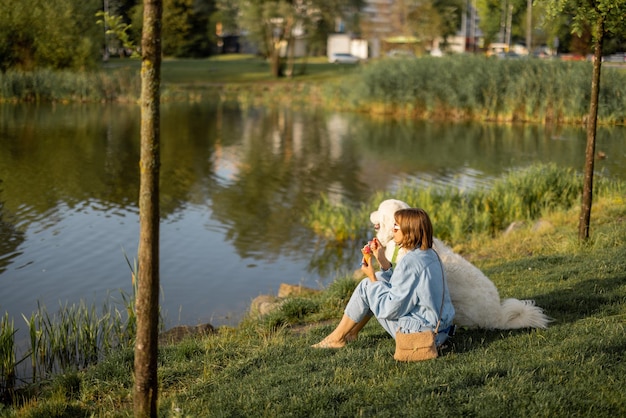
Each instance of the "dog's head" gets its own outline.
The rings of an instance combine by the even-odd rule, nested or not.
[[[377,211],[375,211],[370,214],[370,220],[374,226],[377,238],[383,246],[386,246],[393,238],[394,215],[396,211],[410,207],[408,204],[402,201],[394,199],[390,199],[382,201],[380,204]]]

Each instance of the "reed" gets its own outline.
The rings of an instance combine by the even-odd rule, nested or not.
[[[411,118],[452,120],[523,121],[538,123],[583,123],[588,112],[592,67],[590,63],[531,59],[503,60],[475,55],[454,55],[450,56],[399,60],[375,60],[348,70],[317,61],[307,63],[307,74],[294,79],[271,80],[267,71],[267,63],[254,57],[243,56],[236,60],[209,59],[205,60],[164,60],[162,71],[162,100],[196,102],[202,100],[234,102],[243,107],[255,105],[272,106],[277,102],[294,106],[319,105],[328,109],[349,110]],[[29,72],[8,71],[0,74],[0,102],[137,102],[140,92],[139,61],[127,60],[109,65],[96,72],[76,72],[40,70]],[[626,73],[623,69],[605,66],[602,71],[598,120],[602,124],[626,124]]]
[[[516,221],[532,221],[551,211],[569,209],[578,202],[582,188],[582,177],[571,169],[560,168],[553,164],[537,164],[522,170],[512,172],[494,181],[491,186],[465,191],[450,187],[430,187],[424,188],[409,182],[400,184],[391,196],[388,192],[376,192],[367,204],[352,208],[347,205],[333,205],[327,198],[323,197],[312,205],[307,217],[308,225],[318,234],[329,240],[358,239],[367,237],[367,228],[369,220],[369,213],[376,208],[381,201],[391,198],[402,200],[412,206],[424,208],[432,218],[436,236],[443,240],[455,242],[464,242],[473,234],[494,236]],[[595,191],[597,196],[620,196],[624,188],[624,184],[596,176]],[[350,222],[345,224],[334,224],[341,221],[345,218],[349,218]]]
[[[133,346],[136,333],[136,324],[137,264],[136,260],[131,263],[125,253],[124,256],[131,270],[132,286],[131,295],[120,289],[120,300],[108,295],[100,309],[93,303],[89,305],[83,300],[75,304],[60,304],[58,311],[51,314],[44,305],[38,303],[37,311],[28,316],[22,315],[28,329],[30,346],[25,356],[20,362],[30,358],[32,381],[34,383],[60,373],[65,373],[83,369],[100,361],[114,350],[125,349]],[[15,380],[15,351],[13,335],[18,331],[13,328],[13,321],[9,323],[8,312],[2,322],[2,331],[0,335],[0,352],[2,363],[2,376],[11,376]],[[164,322],[161,316],[160,329]]]
[[[548,212],[559,210],[568,210],[578,201],[582,190],[582,177],[572,169],[561,168],[551,163],[533,165],[521,170],[510,173],[496,180],[490,187],[464,191],[448,187],[438,188],[419,189],[408,183],[402,184],[397,193],[397,198],[405,201],[411,205],[423,207],[431,216],[438,236],[442,239],[457,242],[465,241],[471,233],[493,236],[502,231],[514,222],[535,220]],[[597,193],[611,194],[621,191],[621,185],[598,176],[596,180],[598,185]]]
[[[4,401],[4,399],[14,388],[16,375],[15,371],[16,363],[16,359],[14,349],[14,337],[16,332],[13,320],[9,318],[8,313],[6,313],[0,320],[0,401]]]
[[[104,340],[106,325],[111,317],[110,312],[103,312],[99,315],[94,304],[89,306],[82,300],[80,303],[71,305],[61,305],[57,313],[51,315],[45,306],[39,305],[37,312],[32,314],[30,318],[24,318],[29,328],[30,341],[31,345],[30,350],[33,381],[36,381],[38,377],[46,377],[56,372],[80,368],[96,363],[104,349],[111,344]]]
[[[24,381],[24,377],[29,375],[33,384],[56,375],[83,369],[100,361],[115,350],[133,347],[136,328],[135,298],[136,292],[136,281],[131,296],[120,290],[121,300],[116,301],[109,295],[99,311],[94,304],[88,305],[82,300],[76,304],[61,304],[57,312],[51,314],[45,306],[39,303],[36,311],[29,316],[22,315],[28,329],[29,345],[22,359],[16,361],[15,335],[18,331],[7,313],[0,320],[0,397],[10,399],[17,380]],[[23,373],[16,367],[25,360],[30,360],[30,373]]]
[[[590,63],[527,59],[513,60],[502,60],[477,56],[450,56],[441,58],[427,57],[411,60],[384,60],[373,62],[357,73],[341,87],[349,96],[347,103],[360,111],[392,113],[401,116],[413,116],[444,119],[457,118],[508,121],[553,122],[581,123],[588,113],[590,84],[592,68]],[[626,123],[626,111],[623,100],[626,89],[626,72],[606,66],[603,70],[598,121],[606,123]]]
[[[137,73],[119,70],[108,72],[84,72],[54,71],[45,69],[31,72],[9,71],[0,74],[0,102],[94,102],[117,101],[122,102],[135,101],[140,91],[140,80]]]
[[[334,203],[328,196],[324,195],[310,206],[305,221],[315,233],[339,242],[357,238],[367,225],[363,225],[361,218],[357,212],[352,208],[347,205]]]
[[[120,289],[120,299],[115,299],[109,294],[99,311],[94,304],[88,305],[82,300],[76,304],[61,304],[57,313],[50,314],[45,306],[38,304],[38,310],[28,318],[23,317],[29,329],[31,362],[33,381],[61,372],[82,369],[99,361],[113,350],[129,348],[133,345],[136,332],[136,314],[135,303],[137,291],[137,261],[131,263],[125,253],[123,254],[131,270],[132,286],[131,295]]]

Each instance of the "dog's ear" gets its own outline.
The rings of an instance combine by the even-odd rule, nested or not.
[[[380,227],[377,234],[378,239],[383,245],[387,245],[387,244],[393,237],[393,212],[390,217],[389,211],[378,211],[378,223]]]
[[[387,212],[383,214],[381,224],[381,230],[383,230],[387,233],[391,231],[393,231],[393,225],[395,221],[394,217],[395,211],[393,212],[387,211]]]
[[[377,238],[384,245],[393,240],[393,227],[395,220],[394,215],[397,210],[410,207],[409,205],[402,201],[394,199],[383,200],[380,204],[377,211],[371,213],[370,218],[373,224],[378,224],[380,227],[377,234]]]
[[[381,220],[380,212],[378,210],[373,212],[370,215],[370,222],[374,225],[380,224]]]

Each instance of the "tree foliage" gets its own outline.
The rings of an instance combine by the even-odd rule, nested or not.
[[[124,23],[122,15],[112,15],[108,12],[104,11],[98,11],[95,16],[99,18],[96,23],[103,25],[105,32],[105,36],[112,36],[119,42],[121,47],[120,49],[124,51],[132,51],[131,54],[134,58],[140,56],[137,52],[135,43],[131,40],[129,32],[131,25]]]
[[[464,11],[464,1],[460,0],[432,0],[433,8],[438,12],[440,21],[440,34],[444,39],[444,44],[448,37],[455,35],[458,30],[461,26],[462,15]]]
[[[215,10],[215,2],[211,0],[163,0],[163,29],[162,38],[164,55],[178,57],[201,57],[211,55],[211,39],[210,16]],[[142,26],[143,6],[138,4],[131,12],[132,25],[136,28],[135,37],[141,37]]]
[[[71,0],[59,0],[52,2],[44,0],[0,0],[0,70],[4,71],[10,68],[29,70],[36,68],[61,68],[80,69],[94,66],[98,60],[104,34],[95,23],[94,15],[102,6],[100,0],[75,1]]]
[[[362,4],[362,0],[239,0],[239,24],[241,29],[246,32],[246,39],[256,46],[260,52],[270,60],[272,74],[277,77],[283,75],[281,55],[286,56],[292,54],[296,37],[314,35],[317,30],[323,29],[327,30],[333,26],[330,22],[345,17],[347,21],[358,12],[358,7]]]
[[[505,35],[508,27],[511,34],[511,39],[523,37],[525,32],[527,4],[527,0],[509,0],[505,1],[495,0],[477,0],[476,5],[480,20],[480,27],[484,35],[485,40],[485,44],[496,42],[505,42]]]

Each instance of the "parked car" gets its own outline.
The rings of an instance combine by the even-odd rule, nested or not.
[[[495,56],[501,59],[516,59],[521,58],[521,55],[517,54],[518,53],[511,51],[507,51],[509,52],[499,52],[495,54]]]
[[[355,56],[348,53],[333,53],[329,58],[329,62],[332,63],[351,64],[355,64],[359,62],[360,60],[359,58]]]
[[[394,50],[390,50],[387,54],[388,57],[395,58],[415,58],[415,54],[411,51],[399,49],[392,49]]]
[[[617,62],[621,63],[626,62],[626,53],[624,52],[619,52],[606,56],[605,55],[602,59],[603,62]]]

